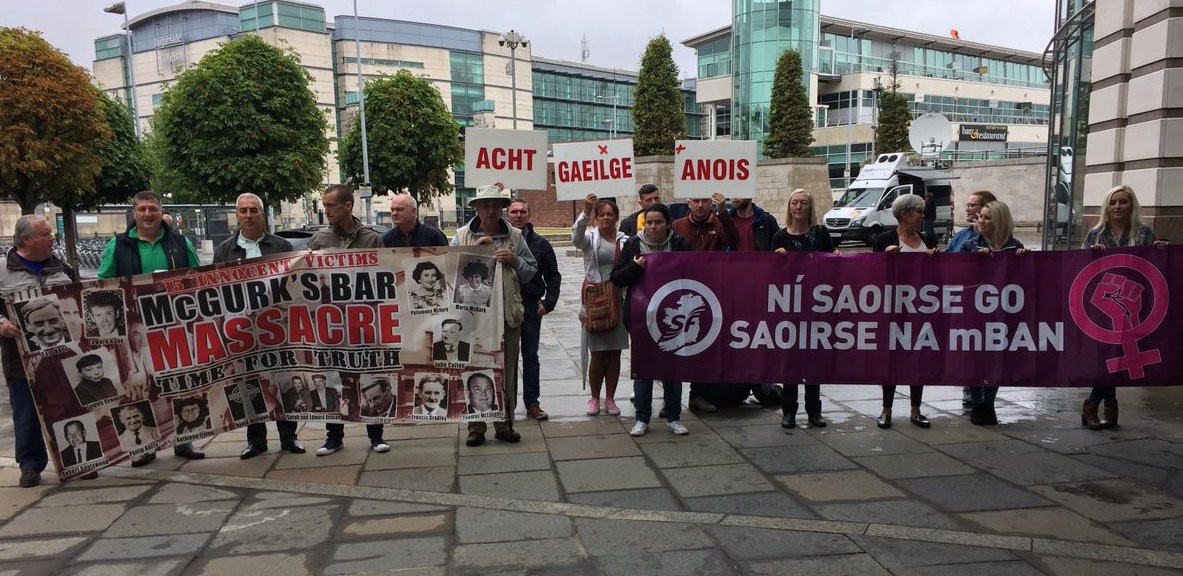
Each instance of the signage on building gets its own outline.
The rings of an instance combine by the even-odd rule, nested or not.
[[[472,127],[465,129],[465,181],[469,186],[476,187],[500,182],[508,188],[545,189],[547,185],[547,132],[543,130],[513,130],[483,129]]]
[[[157,49],[184,43],[184,34],[179,32],[160,37],[154,38],[154,47]]]
[[[959,141],[1003,142],[1006,142],[1008,138],[1008,126],[1002,125],[961,124],[959,128]]]
[[[633,160],[633,144],[631,139],[609,140],[554,144],[554,165],[557,200],[581,200],[591,193],[601,197],[629,197],[636,192],[636,184]]]
[[[708,198],[718,191],[730,198],[754,198],[756,191],[757,146],[755,141],[679,140],[675,142],[674,196],[678,198]]]

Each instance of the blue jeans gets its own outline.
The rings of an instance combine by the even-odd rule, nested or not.
[[[652,415],[653,386],[655,381],[651,380],[634,379],[633,383],[635,396],[634,401],[636,421],[649,423]],[[679,421],[681,410],[681,399],[683,383],[679,381],[663,381],[664,401],[667,422]]]
[[[523,405],[528,407],[539,402],[540,390],[540,365],[538,353],[539,348],[542,317],[538,315],[538,301],[525,301],[524,306],[524,318],[521,327],[521,342],[520,346],[522,359],[522,393]]]
[[[11,377],[6,379],[9,390],[15,439],[15,457],[21,470],[31,470],[40,472],[46,469],[48,462],[48,457],[39,418],[32,398],[27,379]]]

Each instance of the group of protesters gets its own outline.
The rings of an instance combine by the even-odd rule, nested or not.
[[[638,190],[639,210],[622,218],[615,200],[588,195],[572,230],[572,241],[584,253],[584,286],[610,284],[617,287],[621,317],[615,325],[584,330],[583,344],[591,355],[585,373],[591,391],[586,414],[621,414],[615,399],[623,350],[629,346],[627,290],[643,278],[648,254],[677,251],[836,252],[829,230],[819,221],[811,193],[800,189],[790,192],[784,226],[749,199],[733,199],[729,210],[722,194],[689,200],[689,214],[674,220],[656,185],[646,184]],[[556,308],[561,279],[553,246],[533,230],[527,201],[511,197],[500,184],[480,187],[469,205],[476,215],[457,230],[450,241],[440,230],[420,223],[414,197],[396,193],[390,206],[394,227],[383,237],[353,216],[354,192],[345,185],[330,185],[320,199],[329,225],[310,238],[310,250],[329,249],[493,245],[503,294],[504,338],[504,419],[494,422],[495,439],[514,444],[522,439],[513,425],[518,383],[518,356],[522,358],[522,398],[527,418],[546,421],[548,414],[541,408],[539,352],[541,319]],[[198,256],[191,242],[165,221],[159,197],[144,191],[133,198],[133,225],[108,243],[97,274],[102,279],[199,266]],[[22,309],[24,329],[0,311],[0,353],[12,407],[21,487],[35,487],[48,463],[46,447],[16,341],[36,322],[36,310]],[[16,221],[13,247],[0,268],[0,293],[6,297],[29,288],[46,288],[80,281],[76,272],[52,254],[53,234],[46,219],[29,214]],[[964,209],[970,226],[952,237],[945,252],[1027,252],[1013,236],[1014,225],[1008,206],[986,190],[972,193]],[[1140,219],[1137,198],[1128,186],[1116,186],[1105,196],[1100,222],[1088,232],[1082,247],[1099,250],[1121,246],[1164,245]],[[691,382],[689,407],[703,413],[742,403],[752,395],[767,406],[781,405],[783,428],[797,427],[798,383],[714,384]],[[237,232],[215,248],[215,264],[292,251],[290,242],[266,231],[264,203],[256,194],[244,193],[236,201]],[[874,250],[890,254],[939,251],[936,235],[922,227],[926,204],[921,196],[905,194],[891,205],[899,227],[874,239]],[[1094,430],[1118,425],[1115,387],[1094,388],[1082,410],[1082,425]],[[994,403],[997,387],[967,387],[963,400],[975,425],[997,424]],[[664,406],[659,412],[671,434],[686,435],[689,429],[680,422],[683,382],[662,380]],[[633,380],[636,421],[629,434],[640,437],[649,431],[654,380]],[[819,383],[805,383],[805,410],[810,427],[824,427]],[[265,423],[250,424],[241,458],[248,459],[268,451]],[[292,420],[276,422],[282,451],[305,453]],[[343,449],[343,424],[330,423],[318,456],[327,456]],[[920,410],[923,386],[911,386],[911,423],[927,429],[932,423]],[[879,428],[891,428],[895,385],[884,384]],[[367,434],[374,452],[389,451],[381,424],[367,424]],[[486,442],[486,422],[469,422],[466,445],[478,446]],[[188,459],[205,458],[190,442],[174,445],[174,455]],[[87,440],[76,425],[69,435],[80,457]],[[151,451],[134,458],[131,466],[143,466],[156,457]]]

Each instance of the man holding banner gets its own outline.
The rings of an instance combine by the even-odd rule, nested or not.
[[[238,260],[293,251],[290,242],[283,238],[266,232],[264,209],[262,199],[252,193],[243,193],[236,199],[236,217],[240,231],[215,247],[213,263],[234,262]],[[240,459],[249,459],[268,451],[267,442],[267,430],[265,422],[250,423],[247,428],[247,444],[240,454]],[[281,449],[296,454],[303,454],[307,451],[297,438],[295,421],[277,420],[276,427],[281,441]]]
[[[456,231],[451,242],[451,246],[474,246],[488,244],[498,247],[493,257],[497,260],[503,293],[503,312],[505,326],[503,340],[504,359],[503,380],[505,421],[494,422],[496,439],[512,443],[520,442],[521,436],[513,428],[514,410],[517,392],[517,368],[524,308],[522,303],[521,286],[532,279],[537,270],[537,263],[520,231],[502,216],[502,210],[510,206],[510,200],[503,192],[503,186],[499,183],[478,188],[476,196],[469,201],[469,206],[475,209],[476,216]],[[485,442],[486,422],[469,422],[466,446],[479,446]]]

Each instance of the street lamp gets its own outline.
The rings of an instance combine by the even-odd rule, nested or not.
[[[136,103],[134,72],[133,59],[134,61],[134,50],[132,33],[130,29],[126,7],[124,2],[119,2],[103,9],[105,13],[119,14],[124,16],[124,27],[127,40],[128,50],[127,62],[128,66],[128,79],[130,86],[129,104],[133,117],[135,132],[138,139],[141,135],[139,116]]]
[[[354,11],[356,58],[361,129],[363,165],[363,183],[359,190],[365,201],[366,223],[371,223],[371,212],[372,192],[370,186],[370,174],[368,158],[368,144],[365,108],[364,83],[362,69],[360,38],[361,30],[358,18],[357,0],[353,0]]]
[[[610,124],[610,138],[615,139],[617,135],[617,105],[619,98],[619,94],[614,94],[610,96],[596,95],[597,100],[612,100],[612,119],[603,121],[606,124]]]
[[[513,128],[517,129],[516,85],[516,50],[519,46],[524,48],[528,46],[528,40],[522,35],[511,29],[508,33],[498,37],[498,44],[503,47],[508,46],[511,52],[511,59],[509,73],[511,77],[512,119]]]
[[[879,102],[883,88],[880,76],[876,76],[873,80],[873,90],[872,131],[873,140],[872,145],[872,158],[878,157],[879,152],[877,148],[878,144],[877,132],[878,110]]]

